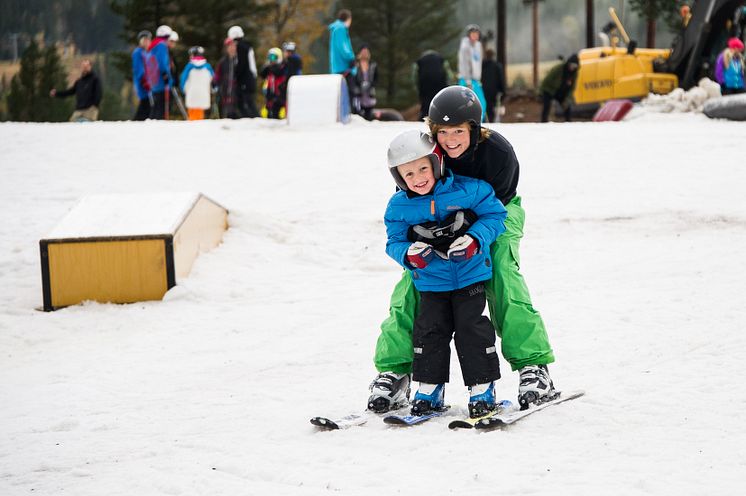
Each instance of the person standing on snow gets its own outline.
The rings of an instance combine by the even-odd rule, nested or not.
[[[339,12],[336,20],[328,26],[330,34],[329,56],[330,66],[330,73],[335,74],[341,74],[346,77],[353,70],[356,58],[350,41],[349,30],[352,20],[352,15],[350,11],[342,8]]]
[[[237,56],[236,45],[232,39],[226,38],[223,43],[225,51],[225,55],[218,62],[213,81],[214,85],[217,87],[217,92],[219,103],[219,114],[221,118],[225,118],[236,119],[240,117],[235,104],[236,87],[235,70],[237,63]]]
[[[522,407],[551,397],[556,393],[546,365],[555,361],[542,317],[533,307],[525,281],[519,270],[519,244],[522,237],[525,214],[518,194],[519,164],[512,146],[502,135],[480,126],[482,110],[477,97],[472,90],[459,86],[450,86],[438,93],[430,105],[427,122],[444,156],[444,166],[455,174],[484,180],[489,183],[508,213],[505,223],[505,230],[489,248],[493,277],[484,284],[490,317],[500,338],[503,356],[520,375],[518,399]],[[374,363],[379,373],[370,386],[368,409],[377,412],[384,412],[408,400],[414,352],[412,339],[413,325],[421,301],[411,274],[408,270],[396,286],[391,297],[389,316],[381,325],[381,333],[377,341]],[[434,240],[455,229],[435,230],[429,237]]]
[[[733,37],[728,40],[728,45],[726,49],[721,52],[717,59],[715,69],[715,79],[721,86],[721,93],[725,95],[744,93],[744,56],[743,57],[744,44],[739,38]]]
[[[203,47],[199,46],[189,48],[190,60],[181,75],[180,80],[180,87],[185,96],[185,104],[188,114],[188,120],[201,120],[205,118],[205,111],[211,107],[211,89],[214,72],[212,68],[205,58],[205,51]]]
[[[146,63],[148,55],[147,49],[152,40],[152,32],[145,30],[138,33],[137,37],[138,45],[132,53],[133,84],[137,95],[140,100],[135,114],[132,120],[139,121],[143,121],[147,119],[150,114],[152,95],[149,83],[146,76]]]
[[[482,109],[486,109],[487,105],[481,83],[483,51],[481,41],[480,43],[481,32],[479,26],[475,24],[471,24],[466,27],[466,34],[461,41],[458,56],[459,85],[465,86],[473,90],[477,96],[481,105]],[[483,112],[482,121],[483,123],[486,116]]]
[[[267,58],[267,63],[263,68],[260,75],[265,81],[264,92],[266,101],[264,115],[266,112],[266,117],[272,119],[280,119],[285,117],[285,107],[287,84],[287,70],[282,58],[282,51],[278,47],[274,47],[269,50]]]
[[[411,415],[426,415],[444,408],[444,388],[449,379],[450,357],[450,340],[454,337],[464,382],[470,393],[468,408],[471,417],[483,416],[496,408],[494,381],[500,378],[499,361],[495,345],[495,329],[489,319],[482,315],[485,307],[485,284],[492,276],[488,249],[505,229],[506,211],[487,182],[454,174],[444,168],[442,155],[431,136],[415,130],[400,134],[391,143],[388,150],[389,169],[400,190],[389,200],[384,218],[388,238],[386,253],[402,266],[410,276],[420,296],[419,309],[414,323],[412,340],[415,350],[412,367],[414,380],[421,382],[412,402]],[[460,225],[450,235],[431,239],[425,234],[456,224]]]
[[[283,57],[287,70],[287,74],[288,78],[297,75],[301,75],[303,66],[302,59],[296,52],[296,44],[292,41],[287,41],[282,43]]]
[[[422,120],[427,116],[428,110],[433,97],[441,90],[447,86],[453,81],[453,74],[449,63],[437,52],[433,50],[426,50],[413,65],[412,69],[413,73],[412,77],[418,92],[420,103],[420,112],[419,119]]]
[[[360,115],[369,121],[373,120],[373,110],[377,102],[375,88],[378,78],[377,64],[371,60],[371,54],[368,45],[363,44],[360,49],[357,60],[355,74],[350,76],[352,100],[352,108],[354,112]]]
[[[64,98],[70,96],[75,95],[76,99],[75,110],[69,120],[73,122],[94,121],[98,120],[99,109],[98,109],[102,96],[102,89],[100,81],[92,69],[92,65],[90,59],[84,59],[81,63],[81,77],[75,81],[72,87],[62,91],[58,91],[55,89],[50,90],[50,97]]]
[[[236,105],[238,112],[241,117],[247,117],[251,118],[258,117],[259,114],[256,107],[255,99],[257,76],[257,69],[254,51],[252,45],[244,37],[244,32],[242,28],[236,25],[228,29],[228,38],[232,39],[236,45],[237,59],[237,64],[235,70],[236,83],[237,87],[236,96]]]
[[[541,119],[542,122],[548,122],[552,101],[556,100],[563,109],[566,122],[571,122],[571,115],[573,95],[575,89],[578,76],[579,62],[578,56],[573,54],[563,63],[558,64],[552,67],[540,85],[539,89],[543,100],[543,105]]]
[[[486,111],[488,122],[496,122],[496,109],[500,102],[500,97],[505,94],[506,90],[505,76],[502,65],[495,58],[495,51],[488,48],[485,52],[485,57],[482,66],[482,78],[483,88],[487,105]]]
[[[342,75],[346,82],[348,90],[347,97],[351,105],[353,96],[351,87],[353,83],[350,77],[355,75],[355,62],[356,58],[350,40],[349,31],[352,21],[352,12],[346,9],[343,9],[338,12],[337,19],[332,23],[328,27],[330,34],[329,54],[330,66],[330,73]]]
[[[168,25],[160,25],[156,31],[156,37],[151,43],[148,49],[149,55],[146,65],[146,74],[151,90],[153,99],[151,108],[150,119],[166,119],[167,93],[173,85],[173,79],[171,71],[171,64],[168,46],[168,40],[173,30]]]

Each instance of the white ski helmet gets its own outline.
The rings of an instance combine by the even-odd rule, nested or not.
[[[416,130],[411,130],[400,134],[391,141],[388,150],[388,167],[398,187],[403,190],[408,190],[406,183],[399,173],[397,167],[420,158],[426,157],[430,159],[433,167],[433,173],[436,180],[440,179],[444,173],[444,166],[441,152],[434,140],[430,135]]]
[[[179,35],[176,31],[172,31],[170,35],[169,36],[169,41],[178,42],[180,38],[179,39]]]
[[[157,28],[156,33],[156,37],[168,37],[172,34],[172,29],[167,25],[162,25]]]
[[[233,39],[242,38],[244,37],[244,33],[243,29],[239,26],[238,25],[234,25],[228,29],[227,36],[228,38]]]

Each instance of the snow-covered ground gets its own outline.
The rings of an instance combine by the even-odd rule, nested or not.
[[[500,432],[448,431],[445,419],[410,429],[395,429],[378,422],[345,431],[315,432],[307,420],[312,416],[342,414],[364,407],[374,370],[371,360],[378,331],[400,270],[385,254],[382,212],[394,186],[385,166],[385,147],[394,135],[419,124],[362,122],[300,130],[264,120],[188,123],[0,124],[0,449],[0,495],[361,495],[416,494],[689,495],[742,493],[746,465],[746,392],[746,165],[743,160],[746,124],[711,120],[701,115],[637,113],[623,123],[521,124],[497,126],[514,145],[523,169],[519,188],[527,214],[521,269],[547,324],[558,361],[550,368],[558,388],[587,390],[585,397],[545,411]],[[82,195],[86,194],[201,191],[230,209],[230,227],[221,246],[197,259],[191,275],[159,302],[118,305],[90,303],[49,313],[37,311],[42,302],[38,240],[46,235]],[[456,362],[445,399],[463,413],[467,397]],[[498,396],[514,399],[518,380],[504,363]]]

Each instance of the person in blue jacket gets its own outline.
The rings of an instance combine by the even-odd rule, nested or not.
[[[388,255],[410,272],[415,286],[420,293],[420,310],[414,322],[413,337],[414,355],[412,379],[420,383],[412,403],[412,415],[425,415],[444,408],[444,387],[449,378],[450,340],[454,337],[465,386],[469,387],[470,398],[468,406],[471,417],[483,416],[496,408],[494,381],[500,378],[495,330],[489,318],[483,315],[486,302],[484,282],[493,276],[489,247],[505,229],[506,209],[496,197],[493,188],[485,181],[452,174],[444,168],[441,152],[430,135],[414,130],[400,134],[391,142],[388,152],[388,167],[400,190],[389,201],[384,218],[388,238],[386,249]]]
[[[148,50],[150,56],[147,60],[146,67],[146,72],[153,98],[151,106],[150,119],[166,119],[166,108],[168,99],[167,94],[173,85],[173,80],[170,67],[170,61],[169,50],[167,42],[173,30],[167,25],[158,26],[156,33],[156,37],[151,43]]]
[[[349,34],[349,30],[352,20],[352,15],[350,11],[342,8],[339,12],[336,20],[328,26],[330,34],[329,54],[330,66],[330,72],[333,74],[341,74],[346,77],[353,70],[356,57],[352,47]]]
[[[152,40],[152,32],[145,30],[138,32],[137,39],[138,45],[132,53],[132,60],[133,82],[136,93],[140,101],[133,119],[137,121],[144,121],[149,117],[150,113],[152,95],[150,90],[150,86],[146,76],[146,62],[149,55],[147,50]]]

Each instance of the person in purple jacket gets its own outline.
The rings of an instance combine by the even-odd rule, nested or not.
[[[718,56],[715,67],[715,79],[721,86],[721,91],[723,95],[743,93],[746,91],[744,79],[744,55],[743,57],[744,44],[739,38],[733,37],[728,40],[728,47]]]
[[[489,247],[505,229],[506,209],[496,197],[493,189],[486,181],[453,174],[444,168],[441,152],[430,135],[414,130],[400,134],[391,142],[388,152],[388,167],[400,190],[389,201],[384,218],[388,238],[386,253],[409,272],[420,295],[420,307],[413,328],[413,380],[420,382],[411,407],[412,415],[425,415],[444,408],[444,387],[449,378],[450,342],[453,335],[465,385],[469,387],[470,397],[468,406],[471,417],[483,416],[496,408],[494,381],[500,378],[499,361],[495,344],[495,330],[489,318],[483,315],[486,302],[484,281],[491,279],[492,271]]]

